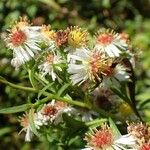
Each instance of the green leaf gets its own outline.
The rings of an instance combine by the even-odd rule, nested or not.
[[[121,136],[121,134],[114,122],[111,118],[109,118],[109,122],[111,129],[112,129],[115,136],[117,138]]]
[[[34,69],[30,70],[28,70],[29,78],[30,82],[32,86],[32,87],[36,89],[37,87],[37,86],[34,76]]]
[[[117,88],[112,87],[111,90],[123,100],[128,103],[130,102],[130,100],[127,96],[122,93],[121,94],[121,90],[120,92]]]
[[[62,116],[64,121],[65,121],[68,127],[73,127],[74,129],[83,128],[87,128],[84,123],[80,121],[73,118],[74,117],[68,116],[65,112]]]
[[[34,110],[32,109],[30,109],[29,114],[29,120],[32,131],[36,136],[40,137],[40,135],[37,130],[34,122]]]
[[[67,83],[65,84],[61,87],[57,93],[58,96],[61,96],[64,91],[69,87],[70,83]]]
[[[107,119],[106,118],[102,118],[100,119],[96,119],[85,123],[88,127],[92,128],[100,126],[100,125],[105,123],[106,121],[107,123]]]
[[[2,136],[6,134],[11,132],[11,128],[9,127],[3,127],[5,128],[0,128],[0,136]]]
[[[23,105],[11,107],[1,109],[0,112],[0,114],[6,114],[15,113],[22,112],[28,110],[31,106],[33,104],[23,104]]]
[[[41,96],[41,94],[42,96],[44,92],[54,84],[55,83],[51,83],[46,86],[41,90],[40,91],[38,94],[38,100]]]

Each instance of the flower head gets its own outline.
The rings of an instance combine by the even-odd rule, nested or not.
[[[105,125],[104,124],[100,130],[98,130],[96,129],[92,131],[92,134],[87,134],[85,138],[85,139],[88,143],[89,146],[94,148],[97,149],[95,148],[103,149],[112,145],[113,141],[113,135],[109,127]]]
[[[12,28],[12,30],[22,29],[26,28],[30,26],[30,23],[27,17],[25,15],[24,17],[20,17],[19,21],[16,21]]]
[[[74,109],[66,104],[66,103],[53,100],[53,101],[47,104],[46,103],[38,113],[37,111],[37,118],[46,125],[49,123],[53,123],[56,124],[60,123],[63,119],[62,118],[62,114],[64,113],[68,113],[68,115],[69,115],[74,112]]]
[[[56,32],[56,36],[55,40],[58,47],[62,46],[62,45],[67,43],[68,39],[68,30],[63,30],[65,31],[61,30]]]
[[[142,145],[139,149],[140,150],[150,150],[150,143],[146,143]]]
[[[27,132],[26,133],[25,137],[25,141],[31,141],[31,139],[33,135],[32,129],[30,123],[29,117],[29,113],[26,112],[21,118],[20,116],[20,125],[24,128],[19,132],[21,133],[23,131]],[[34,123],[36,128],[39,129],[41,125],[44,125],[39,121],[41,120],[38,120],[36,113],[35,114],[32,110],[32,115]]]
[[[73,83],[73,84],[77,84],[77,83],[81,84],[85,81],[89,79],[90,80],[94,80],[95,78],[99,78],[100,74],[105,70],[106,66],[108,66],[110,62],[109,60],[105,58],[105,56],[101,53],[97,51],[91,51],[88,49],[77,50],[73,55],[70,56],[73,61],[68,65],[68,72],[73,75],[71,75],[71,79]]]
[[[128,44],[127,45],[127,40],[124,39],[122,35],[118,34],[113,31],[109,30],[104,30],[106,29],[99,31],[96,38],[96,44],[95,48],[96,48],[101,51],[105,53],[110,57],[119,57],[122,52],[123,54],[123,51],[127,50]]]
[[[32,29],[32,27],[26,22],[27,21],[22,19],[21,21],[15,24],[9,32],[8,36],[5,40],[8,47],[13,50],[13,52],[15,63],[12,63],[16,66],[14,67],[18,67],[18,63],[20,65],[25,63],[30,60],[41,50],[38,45],[38,38],[39,36],[38,31]]]
[[[68,39],[68,43],[71,47],[76,48],[84,47],[86,45],[87,41],[87,36],[88,34],[86,30],[83,30],[77,26],[73,26],[75,27],[71,27],[69,30]]]
[[[39,65],[38,69],[39,67],[39,69],[42,74],[42,76],[44,76],[48,74],[51,76],[53,81],[55,81],[55,80],[57,77],[57,75],[55,71],[56,70],[62,71],[61,66],[60,68],[60,63],[62,63],[61,55],[60,57],[58,54],[52,53],[47,53],[49,54],[45,54],[48,56],[45,56],[44,61],[41,65]]]
[[[130,147],[131,148],[134,144],[135,146],[135,140],[132,136],[128,134],[129,135],[124,135],[118,138],[116,138],[112,130],[108,125],[104,124],[104,126],[103,124],[99,130],[97,129],[93,129],[92,128],[91,133],[86,134],[85,140],[87,141],[87,147],[90,148],[92,149],[90,150],[103,150],[118,149],[116,150],[129,149],[126,147]]]
[[[54,30],[52,30],[50,25],[46,26],[47,25],[43,25],[41,29],[41,33],[43,37],[46,41],[54,41],[55,39],[56,34]]]
[[[141,122],[136,123],[132,122],[134,123],[128,123],[128,128],[127,126],[128,133],[129,133],[136,137],[137,140],[139,144],[144,143],[145,143],[149,142],[150,136],[150,127],[148,125]]]
[[[27,39],[27,35],[25,34],[26,33],[20,30],[17,30],[13,32],[12,33],[10,36],[10,41],[13,45],[17,47],[18,46],[22,45]]]

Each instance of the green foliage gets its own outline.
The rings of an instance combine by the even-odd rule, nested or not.
[[[74,1],[68,0],[28,0],[24,1],[14,0],[0,0],[0,28],[1,32],[10,27],[19,16],[27,15],[33,21],[34,25],[48,24],[49,23],[56,29],[61,29],[71,25],[78,25],[87,28],[90,32],[95,33],[95,31],[101,27],[109,27],[119,31],[122,30],[126,32],[130,35],[132,44],[134,45],[134,50],[137,55],[136,60],[138,60],[136,71],[137,78],[136,81],[137,84],[136,91],[137,108],[143,113],[143,119],[150,123],[150,70],[149,72],[150,64],[150,39],[149,41],[150,33],[150,20],[147,12],[150,8],[148,1],[124,0],[119,1],[117,0],[112,1],[110,0],[78,0]],[[13,116],[9,115],[6,117],[2,114],[6,113],[7,114],[25,111],[29,109],[32,105],[26,104],[28,96],[32,103],[36,94],[23,91],[21,93],[16,89],[0,83],[0,107],[7,106],[10,108],[0,110],[1,115],[0,116],[1,121],[0,128],[0,138],[4,140],[0,140],[0,149],[12,149],[30,150],[28,149],[61,150],[66,149],[71,150],[78,149],[85,144],[82,140],[83,137],[75,136],[75,132],[80,132],[83,134],[87,128],[87,126],[79,121],[64,114],[63,116],[65,123],[68,127],[72,126],[73,131],[63,125],[59,127],[53,133],[52,129],[47,129],[47,134],[43,137],[38,145],[36,140],[32,144],[24,143],[24,138],[17,134],[16,127],[18,131],[20,130],[17,122],[18,118],[18,114]],[[18,70],[14,71],[14,68],[9,64],[12,56],[11,52],[5,49],[4,43],[0,41],[0,75],[15,83],[22,83],[23,85],[30,86],[26,76],[27,70]],[[50,90],[53,94],[57,89],[57,96],[66,96],[65,91],[70,85],[65,83],[64,86],[54,88],[52,83],[48,84],[46,81],[42,81],[40,77],[32,75],[32,70],[30,70],[30,80],[34,88],[38,88],[35,81],[40,81],[42,89],[38,95],[38,99],[42,99],[43,93]],[[121,92],[117,89],[113,89],[114,92],[127,102],[129,102],[128,93],[121,94]],[[38,135],[37,131],[35,130],[33,121],[32,120],[32,115],[30,115],[30,120],[34,133]],[[109,118],[109,123],[115,128],[113,121]],[[70,136],[66,139],[66,133]],[[79,94],[83,94],[80,90]],[[8,127],[11,123],[12,127]],[[81,127],[83,131],[79,131]],[[60,141],[55,140],[60,138]],[[1,34],[2,37],[6,35]],[[75,93],[69,93],[73,95]],[[136,49],[137,47],[141,49]],[[15,107],[10,107],[15,105]]]

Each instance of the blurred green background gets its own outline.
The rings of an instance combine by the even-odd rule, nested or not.
[[[120,32],[125,32],[129,34],[132,45],[133,43],[133,48],[136,54],[136,66],[135,70],[137,78],[136,95],[137,103],[137,107],[143,116],[145,121],[150,122],[150,53],[150,0],[54,0],[0,0],[0,32],[2,37],[4,32],[10,27],[19,16],[28,16],[34,25],[50,24],[55,29],[64,29],[69,26],[73,25],[77,25],[88,29],[93,35],[99,28],[103,27],[112,28]],[[0,149],[17,150],[33,150],[31,149],[41,150],[39,149],[47,150],[48,148],[47,144],[42,142],[42,143],[35,141],[31,143],[25,143],[23,134],[17,135],[21,128],[18,122],[18,116],[22,114],[13,115],[0,115]],[[23,70],[15,71],[13,67],[9,64],[12,57],[12,52],[6,49],[4,42],[1,39],[0,44],[0,76],[4,77],[8,80],[15,83],[21,83],[24,85],[30,85],[26,79],[26,72]],[[23,91],[16,90],[5,85],[0,83],[0,108],[16,105],[22,104],[26,102],[28,98],[33,99],[35,95],[31,93],[27,93]]]

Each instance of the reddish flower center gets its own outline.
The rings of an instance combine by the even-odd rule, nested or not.
[[[49,54],[46,59],[47,62],[51,64],[53,63],[54,59],[54,55],[50,54]]]
[[[13,32],[10,38],[11,43],[15,46],[18,46],[22,44],[26,41],[27,37],[25,33],[22,31],[16,31],[14,32]]]
[[[104,34],[98,36],[97,38],[97,42],[104,45],[108,45],[108,44],[112,43],[113,39],[113,35],[104,33]]]
[[[58,112],[57,111],[53,106],[45,106],[43,110],[43,114],[49,116],[54,115]]]
[[[143,145],[140,149],[141,150],[150,150],[150,144],[147,143]]]
[[[100,63],[99,63],[101,59],[101,56],[99,54],[95,53],[94,53],[91,58],[90,61],[90,69],[93,75],[96,75],[98,73],[99,69],[99,67]]]
[[[103,74],[106,76],[111,76],[113,74],[114,68],[111,67],[107,68],[107,69],[103,71]]]
[[[99,148],[103,148],[111,145],[112,143],[112,138],[113,138],[111,133],[108,129],[104,129],[99,131],[94,135],[96,136],[93,136],[91,140],[91,144],[95,147]]]

